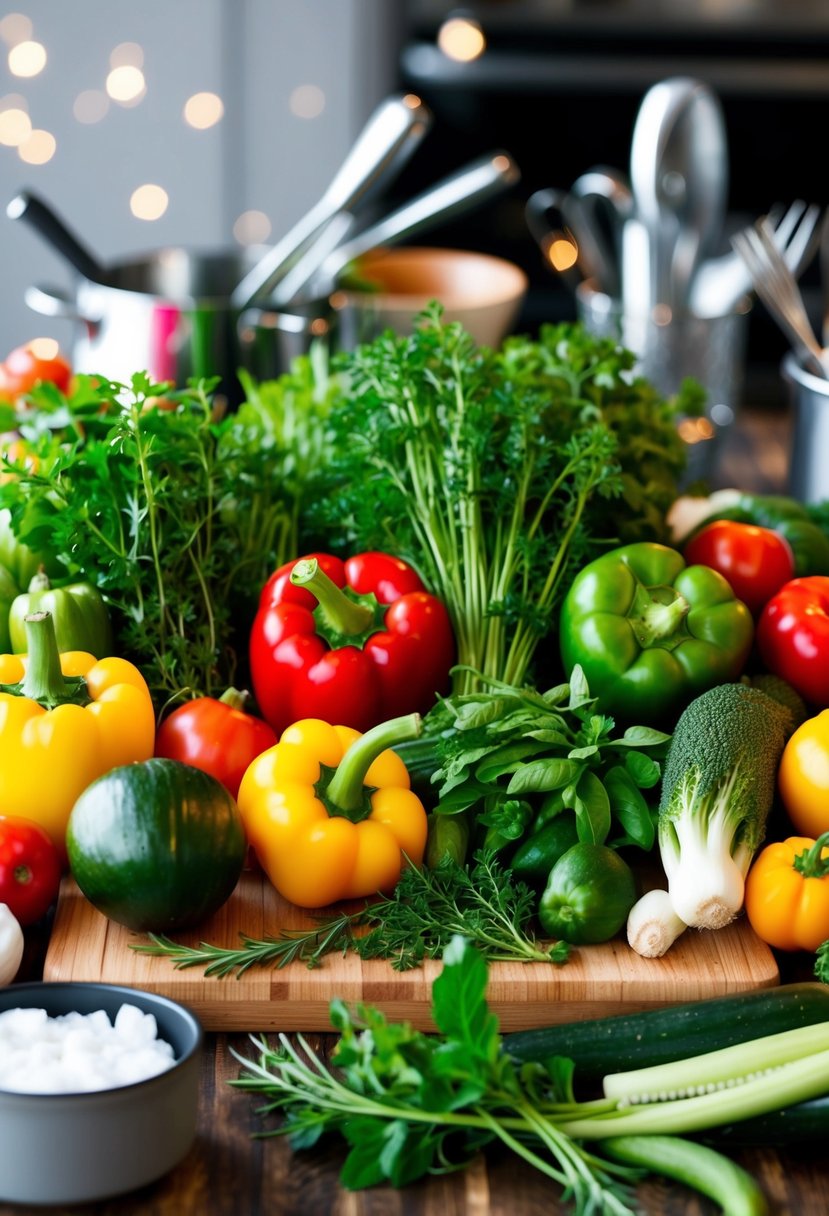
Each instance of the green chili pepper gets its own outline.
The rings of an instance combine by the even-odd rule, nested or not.
[[[750,653],[754,630],[751,614],[719,573],[703,565],[687,566],[679,551],[654,542],[643,542],[616,548],[584,567],[573,581],[563,603],[559,628],[561,654],[568,676],[577,664],[581,665],[598,710],[630,723],[667,726],[695,696],[717,684],[738,679]]]

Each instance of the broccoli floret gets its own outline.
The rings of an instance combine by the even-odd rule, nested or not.
[[[700,928],[719,928],[733,920],[743,905],[745,874],[764,836],[766,823],[774,798],[778,765],[793,724],[791,710],[759,689],[737,683],[717,686],[694,699],[679,718],[666,756],[658,818],[659,847],[671,899],[678,916],[687,924]]]
[[[743,682],[762,691],[789,709],[792,715],[791,725],[786,734],[791,734],[805,721],[809,714],[805,701],[789,682],[772,673],[760,673],[750,678],[744,677]]]

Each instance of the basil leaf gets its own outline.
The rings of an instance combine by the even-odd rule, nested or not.
[[[654,787],[659,781],[661,773],[661,766],[650,757],[638,751],[630,751],[624,758],[625,768],[632,779],[640,789],[646,789]]]
[[[546,792],[561,788],[571,783],[579,776],[582,766],[574,761],[566,759],[547,759],[543,760],[530,761],[515,772],[507,787],[507,794],[520,794],[534,792]]]
[[[611,826],[611,809],[607,792],[602,782],[595,773],[588,769],[581,774],[576,789],[575,809],[578,834],[581,841],[603,844],[607,837]]]
[[[614,817],[624,830],[626,839],[645,850],[649,850],[654,846],[656,834],[654,818],[641,792],[624,767],[616,765],[605,774],[604,783]]]
[[[475,770],[475,776],[480,782],[492,783],[499,777],[509,772],[513,772],[527,761],[528,757],[545,750],[543,743],[531,743],[526,740],[520,740],[500,747],[492,752],[488,758],[480,763]]]
[[[498,1019],[490,1010],[485,998],[489,969],[484,957],[462,937],[455,934],[443,953],[443,969],[432,985],[432,1014],[436,1025],[441,1032],[467,1051],[469,1062],[482,1057],[490,1061],[496,1060],[500,1047]]]
[[[615,746],[654,747],[669,743],[672,735],[644,726],[631,726],[626,729],[622,738],[614,741]]]

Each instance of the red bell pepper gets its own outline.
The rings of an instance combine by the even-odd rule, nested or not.
[[[426,713],[440,693],[448,691],[449,673],[455,658],[455,641],[448,613],[441,601],[427,592],[415,570],[399,558],[379,552],[366,552],[343,560],[320,552],[285,564],[272,574],[264,586],[250,636],[250,664],[253,689],[260,713],[279,735],[290,723],[306,718],[317,718],[364,732],[380,722],[412,712]]]
[[[787,681],[812,705],[822,708],[829,706],[829,576],[814,575],[794,579],[786,583],[766,604],[758,622],[757,641],[760,656],[767,669]]]

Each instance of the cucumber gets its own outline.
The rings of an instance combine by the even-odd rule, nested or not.
[[[608,1073],[661,1064],[711,1051],[781,1031],[829,1020],[829,986],[806,981],[652,1010],[516,1032],[503,1036],[503,1049],[516,1060],[543,1062],[557,1055],[573,1060],[577,1077],[601,1078]]]

